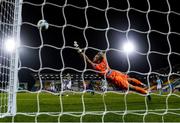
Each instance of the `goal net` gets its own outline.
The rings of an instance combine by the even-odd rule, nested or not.
[[[0,90],[1,94],[0,99],[0,117],[8,116],[11,115],[11,116],[16,114],[16,95],[17,76],[18,58],[17,49],[19,42],[19,33],[20,25],[17,24],[21,21],[19,17],[20,17],[18,13],[20,12],[19,5],[19,1],[11,0],[5,1],[7,0],[0,0]]]
[[[177,0],[160,0],[156,1],[152,0],[123,0],[119,1],[109,0],[100,0],[96,1],[90,0],[61,0],[57,1],[43,0],[0,0],[0,68],[1,66],[0,77],[1,90],[0,111],[1,117],[8,115],[13,115],[8,121],[45,122],[45,121],[54,122],[154,122],[168,122],[172,121],[179,122],[180,108],[179,102],[180,100],[180,83],[179,76],[180,70],[180,51],[178,47],[178,42],[180,38],[180,31],[178,27],[178,23],[180,18],[180,12]],[[143,87],[150,93],[152,100],[147,100],[147,96],[128,89],[124,90],[120,87],[108,81],[106,77],[101,75],[99,71],[93,69],[84,58],[78,53],[77,44],[91,61],[97,53],[101,51],[105,52],[106,59],[110,68],[121,72],[142,82],[147,87]],[[6,47],[6,42],[11,38],[15,43],[15,49],[9,52]],[[133,44],[124,46],[128,42]],[[77,43],[75,48],[74,44],[75,40]],[[161,83],[159,87],[157,83]],[[12,46],[12,43],[7,46]]]

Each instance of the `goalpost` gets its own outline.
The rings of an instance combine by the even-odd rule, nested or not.
[[[21,14],[21,5],[22,1],[20,0],[0,0],[0,49],[0,85],[1,83],[0,92],[1,90],[0,98],[1,100],[0,105],[0,117],[11,116],[15,116],[16,114],[16,96],[18,81],[18,47],[20,43],[20,34]]]
[[[174,73],[170,59],[171,55],[180,55],[178,51],[172,51],[173,47],[171,46],[170,35],[172,34],[176,36],[180,36],[180,31],[174,30],[174,26],[173,22],[180,16],[180,12],[172,11],[170,0],[163,0],[166,2],[162,5],[167,5],[167,11],[153,9],[153,0],[146,0],[146,10],[140,10],[133,2],[133,0],[125,0],[120,4],[114,0],[105,0],[95,4],[91,1],[85,0],[81,4],[74,0],[56,0],[56,2],[49,0],[34,1],[28,0],[0,0],[0,118],[7,116],[12,116],[12,122],[17,115],[33,117],[35,122],[38,122],[38,118],[42,115],[47,115],[52,117],[56,117],[57,121],[61,122],[62,117],[65,115],[78,118],[81,123],[86,115],[101,116],[101,122],[105,122],[106,114],[111,113],[120,117],[122,122],[126,122],[125,117],[128,115],[142,116],[142,121],[145,122],[148,115],[156,115],[161,116],[162,121],[165,122],[165,117],[168,113],[180,116],[180,108],[169,108],[171,95],[180,98],[180,95],[172,93],[172,88],[169,88],[169,93],[165,95],[160,95],[165,101],[165,107],[161,106],[157,109],[152,108],[144,95],[138,95],[141,100],[142,109],[130,108],[133,104],[128,103],[129,90],[124,93],[113,91],[112,92],[120,97],[121,104],[110,109],[108,106],[112,103],[106,99],[109,92],[104,93],[96,91],[100,96],[101,102],[97,99],[101,105],[100,110],[95,109],[91,110],[86,103],[91,102],[92,96],[87,102],[86,97],[86,90],[85,73],[92,72],[98,74],[99,72],[88,68],[82,57],[80,64],[84,64],[81,70],[69,65],[73,64],[72,56],[67,60],[64,54],[69,49],[76,52],[78,58],[77,48],[79,44],[87,54],[89,49],[95,52],[102,51],[106,51],[106,55],[111,52],[115,52],[118,57],[122,52],[125,57],[115,62],[122,63],[114,66],[126,66],[126,68],[122,68],[124,73],[137,75],[143,77],[145,83],[150,91],[151,87],[151,79],[152,75],[157,75],[166,77],[167,81],[169,87],[171,75],[175,75],[180,76],[178,73]],[[78,84],[78,91],[74,92],[73,95],[80,95],[79,101],[81,105],[81,110],[68,110],[68,106],[77,101],[70,100],[70,102],[66,102],[71,95],[64,96],[64,90],[58,85],[62,83],[65,70],[71,70],[81,74],[79,81],[83,81],[83,85]],[[21,75],[20,70],[29,70],[38,80],[36,90],[31,91],[27,90],[22,90],[27,94],[32,94],[31,98],[19,100],[24,100],[22,107],[27,103],[31,102],[35,105],[29,105],[25,110],[20,108],[17,112],[17,96],[19,79],[17,74]],[[129,54],[124,52],[124,48],[129,52],[134,48],[131,44],[122,48],[116,47],[130,41],[132,34],[138,37],[145,36],[140,40],[144,49],[136,52],[143,60],[138,65],[131,59]],[[162,73],[155,71],[153,67],[154,63],[150,60],[152,54],[158,55],[163,58],[169,68],[169,72]],[[157,37],[161,43],[157,45],[159,46],[166,42],[166,47],[170,49],[164,53],[155,47],[152,36]],[[54,78],[57,82],[59,92],[51,91],[44,87],[52,84],[53,91],[54,90],[56,82],[45,85],[44,81],[48,78]],[[53,106],[58,106],[49,109],[46,104],[49,100]],[[46,23],[45,29],[39,29],[44,19]],[[156,24],[154,26],[155,20],[159,25],[164,26],[165,31],[160,29]],[[19,51],[20,48],[26,49],[24,57]],[[20,45],[20,37],[31,42],[22,41],[23,45]],[[49,74],[43,73],[45,70],[57,73]],[[23,57],[26,58],[30,57],[28,63],[25,63]],[[74,41],[77,41],[77,47],[74,47]],[[147,66],[146,72],[140,72]],[[167,22],[161,24],[160,19]],[[160,16],[159,20],[153,19]],[[26,18],[22,21],[22,15]],[[24,38],[24,35],[32,39]],[[132,69],[138,66],[140,69]],[[156,96],[159,94],[153,93],[151,94]],[[145,60],[146,66],[144,67],[144,62]],[[94,107],[97,105],[92,103]],[[123,104],[123,108],[119,107]],[[28,108],[32,108],[28,112]],[[50,97],[46,98],[47,94]],[[98,6],[102,4],[103,7]],[[25,10],[23,12],[23,5]],[[52,35],[47,31],[51,32]],[[56,103],[54,104],[54,99]]]

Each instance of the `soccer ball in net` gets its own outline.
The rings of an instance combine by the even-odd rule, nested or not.
[[[42,30],[47,30],[49,26],[48,22],[45,20],[39,20],[37,24],[37,27]]]

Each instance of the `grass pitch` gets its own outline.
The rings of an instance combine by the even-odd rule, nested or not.
[[[17,115],[14,117],[6,117],[0,119],[1,122],[13,122],[11,121],[20,122],[82,122],[116,122],[162,122],[164,119],[164,122],[180,122],[180,93],[176,93],[173,95],[167,96],[169,95],[164,93],[162,96],[152,94],[152,101],[147,101],[145,97],[140,95],[131,93],[127,95],[123,94],[111,93],[106,93],[106,95],[97,94],[93,95],[89,93],[82,94],[76,94],[68,93],[68,96],[64,95],[65,96],[59,96],[48,93],[43,92],[41,93],[17,93]]]

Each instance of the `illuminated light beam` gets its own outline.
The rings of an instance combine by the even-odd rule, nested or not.
[[[127,53],[133,53],[131,52],[135,51],[135,46],[132,42],[128,41],[124,43],[123,46],[123,50]]]
[[[15,40],[12,38],[8,38],[5,42],[5,49],[6,51],[11,53],[14,52],[14,51],[16,47]]]

